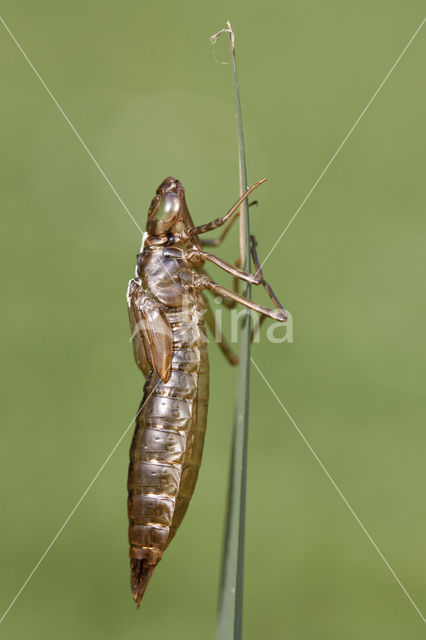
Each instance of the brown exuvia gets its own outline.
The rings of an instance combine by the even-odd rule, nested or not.
[[[229,227],[216,239],[200,240],[198,236],[235,220],[242,201],[265,180],[252,185],[225,216],[200,226],[194,225],[187,207],[183,185],[177,180],[168,176],[158,188],[150,207],[141,250],[137,257],[136,276],[129,283],[127,294],[135,361],[146,377],[143,398],[136,417],[136,427],[131,446],[128,479],[128,503],[131,587],[134,599],[139,605],[154,570],[184,517],[194,490],[201,461],[206,424],[209,392],[209,370],[204,315],[209,326],[214,332],[220,347],[231,364],[236,364],[238,360],[215,325],[214,317],[204,293],[207,289],[223,298],[228,307],[239,303],[275,320],[286,321],[285,311],[263,277],[256,251],[256,241],[252,236],[252,255],[257,272],[254,276],[203,250],[204,245],[219,246]],[[238,280],[265,287],[276,308],[272,310],[248,300],[238,293]],[[209,278],[202,267],[207,260],[234,276],[235,290],[226,289]]]

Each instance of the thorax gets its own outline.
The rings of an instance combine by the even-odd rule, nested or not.
[[[191,276],[192,270],[186,259],[184,250],[178,247],[162,246],[150,246],[143,250],[138,256],[137,271],[144,288],[156,297],[159,301],[168,306],[179,307],[192,303],[188,298],[199,297],[191,291]]]

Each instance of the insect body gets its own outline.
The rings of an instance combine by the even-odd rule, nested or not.
[[[194,490],[201,461],[206,426],[209,385],[207,342],[204,320],[214,329],[214,318],[203,292],[209,290],[227,298],[228,305],[238,302],[276,320],[285,321],[285,312],[263,277],[253,240],[252,252],[257,274],[249,274],[204,251],[203,244],[217,245],[220,239],[201,242],[199,235],[233,221],[242,202],[262,181],[250,188],[224,216],[199,227],[194,226],[186,204],[184,189],[179,181],[169,177],[159,186],[149,209],[144,241],[137,259],[136,277],[129,282],[127,296],[135,360],[147,379],[144,388],[144,395],[136,417],[136,427],[131,446],[128,480],[128,503],[131,587],[134,599],[139,605],[154,570],[184,517]],[[259,305],[212,281],[203,270],[205,261],[212,262],[238,279],[264,286],[276,306],[274,310]],[[219,345],[232,364],[238,362],[222,336]]]

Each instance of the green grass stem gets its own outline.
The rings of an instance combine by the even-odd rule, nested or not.
[[[225,530],[218,614],[218,640],[240,640],[242,634],[245,519],[246,497],[247,449],[249,409],[250,357],[251,316],[248,308],[242,319],[240,350],[239,376],[234,421],[233,441],[230,470],[228,496],[228,504]],[[247,177],[243,127],[235,51],[235,35],[228,20],[227,28],[212,36],[213,43],[221,33],[228,33],[230,38],[231,55],[238,136],[238,148],[240,195],[247,191]],[[240,214],[240,239],[241,263],[244,270],[249,271],[251,267],[248,204],[246,199],[242,204]],[[245,297],[250,297],[250,287],[246,286],[244,293]]]

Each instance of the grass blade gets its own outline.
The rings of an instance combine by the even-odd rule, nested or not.
[[[227,515],[224,542],[218,616],[218,640],[239,640],[242,636],[243,581],[244,567],[244,553],[247,453],[249,406],[250,360],[251,315],[248,308],[242,319],[238,389],[234,420],[233,442],[230,468]],[[247,177],[243,129],[235,51],[235,39],[229,20],[226,28],[212,36],[213,43],[221,33],[228,33],[230,38],[231,55],[238,135],[238,148],[240,191],[241,196],[247,189]],[[241,262],[243,269],[250,272],[250,236],[247,198],[241,205],[240,218],[240,240]],[[243,294],[250,298],[250,287],[247,286]]]

